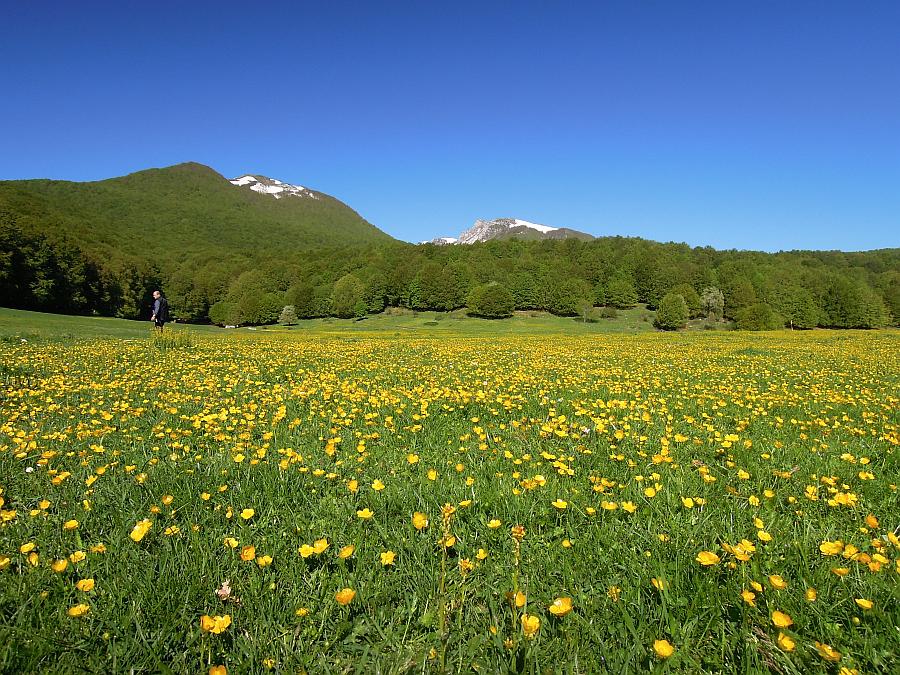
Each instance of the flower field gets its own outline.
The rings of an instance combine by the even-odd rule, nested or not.
[[[873,673],[900,671],[900,461],[900,336],[895,332],[819,332],[758,335],[732,333],[503,337],[303,333],[205,336],[163,349],[146,339],[0,345],[0,671],[347,672],[472,671]]]

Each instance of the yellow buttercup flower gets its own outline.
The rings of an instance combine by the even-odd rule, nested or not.
[[[335,600],[341,605],[348,605],[354,599],[356,595],[356,591],[352,589],[348,588],[344,588],[335,594]]]
[[[551,614],[558,617],[562,617],[571,612],[573,608],[572,599],[569,597],[557,597],[548,608]]]
[[[666,639],[660,640],[658,639],[654,641],[653,648],[657,657],[661,659],[666,659],[672,656],[675,650],[674,646]]]

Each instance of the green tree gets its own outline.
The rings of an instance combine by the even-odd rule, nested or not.
[[[587,282],[581,279],[570,278],[553,285],[549,297],[549,311],[560,316],[573,316],[580,313],[579,309],[582,304],[588,303],[593,307],[593,290]]]
[[[637,304],[638,296],[633,282],[630,278],[624,277],[617,277],[609,281],[607,286],[606,295],[608,305],[620,309],[625,309],[633,307]]]
[[[336,282],[331,296],[332,310],[337,317],[346,318],[364,316],[366,312],[366,307],[364,298],[365,286],[354,274],[346,274]]]
[[[498,282],[491,282],[476,287],[471,291],[468,301],[469,312],[475,315],[487,318],[503,318],[511,316],[515,307],[515,301],[509,290]]]
[[[758,302],[739,309],[735,314],[736,327],[740,330],[756,331],[773,330],[781,327],[783,322],[768,304]]]
[[[683,297],[688,308],[689,318],[697,318],[703,315],[702,310],[700,297],[692,285],[688,283],[680,283],[671,288],[669,292],[678,294]]]
[[[670,292],[663,296],[659,304],[654,322],[654,326],[662,330],[676,330],[685,327],[688,319],[688,307],[683,297],[679,294]]]

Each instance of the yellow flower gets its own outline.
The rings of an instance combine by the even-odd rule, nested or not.
[[[307,544],[304,544],[297,550],[304,559],[309,557],[315,553],[315,551],[313,547]]]
[[[500,520],[498,519],[492,519],[487,523],[488,528],[492,529],[496,529],[500,527],[502,524]]]
[[[846,576],[850,572],[849,568],[841,567],[836,567],[831,569],[834,574],[840,577]]]
[[[349,604],[355,598],[356,592],[355,590],[348,588],[344,588],[335,594],[335,599],[340,605],[345,606]]]
[[[839,540],[831,542],[825,541],[820,544],[819,549],[822,554],[828,556],[837,555],[841,553],[844,547],[843,542]]]
[[[488,552],[484,549],[479,547],[476,557],[479,560],[483,560],[487,558],[488,556]]]
[[[173,502],[174,498],[172,495],[165,495],[161,498],[161,502],[165,505],[169,505]]]
[[[808,588],[805,592],[805,598],[807,602],[815,602],[817,598],[817,590],[814,588]]]
[[[535,616],[524,613],[521,618],[521,624],[524,635],[528,638],[533,638],[540,628],[540,617]]]
[[[793,621],[791,617],[787,614],[776,610],[772,612],[771,618],[774,625],[779,628],[785,628],[789,627],[793,625]]]
[[[416,530],[422,530],[428,527],[429,520],[426,514],[419,512],[414,512],[412,519],[412,523]]]
[[[352,556],[355,551],[355,545],[346,545],[340,549],[337,555],[341,559],[346,559]]]
[[[69,563],[67,559],[63,558],[55,561],[51,564],[51,569],[57,573],[61,573],[67,569]]]
[[[88,592],[92,591],[95,587],[95,580],[91,578],[79,580],[76,584],[76,588],[80,591],[84,592]]]
[[[555,508],[559,510],[563,510],[567,508],[568,504],[567,502],[558,498],[551,503]]]
[[[653,498],[657,494],[657,490],[653,487],[649,486],[643,490],[644,495],[648,498]]]
[[[79,603],[69,608],[67,612],[68,616],[78,618],[85,616],[90,610],[89,605],[83,603]]]
[[[255,514],[255,510],[251,508],[246,508],[242,510],[240,515],[242,519],[247,520],[252,519]]]
[[[273,560],[271,555],[266,554],[266,555],[256,557],[256,561],[257,565],[261,568],[265,567],[271,564]]]
[[[388,566],[393,565],[395,560],[396,554],[391,550],[380,553],[380,561],[383,566]]]
[[[745,589],[741,592],[742,599],[748,604],[755,607],[755,600],[756,594],[749,590]]]
[[[210,667],[208,671],[208,675],[227,675],[227,669],[225,665],[215,665]]]
[[[217,616],[202,615],[200,621],[201,631],[216,634],[221,634],[230,626],[232,621],[230,615]]]
[[[870,528],[875,529],[879,527],[879,521],[874,515],[870,514],[866,516],[865,521],[866,525]]]
[[[330,545],[326,537],[321,539],[315,540],[313,544],[313,549],[316,554],[320,554],[329,548]]]
[[[830,645],[816,641],[815,646],[819,654],[826,660],[832,662],[838,662],[841,658],[841,654],[837,651],[833,649]]]
[[[0,571],[7,569],[11,565],[11,561],[10,557],[0,555]]]
[[[35,546],[36,546],[34,542],[30,542],[23,544],[20,548],[20,553],[25,554],[29,553],[34,550]]]
[[[76,564],[82,561],[86,558],[86,553],[80,550],[72,553],[69,557],[69,561],[74,564]]]
[[[856,598],[855,601],[858,606],[865,610],[869,610],[873,608],[873,603],[871,600],[859,598]]]
[[[305,617],[309,615],[310,611],[307,607],[301,607],[296,610],[295,615],[299,617]]]
[[[696,561],[705,566],[714,566],[720,562],[720,557],[714,553],[709,551],[702,551],[696,555]]]
[[[558,617],[562,617],[571,612],[573,608],[572,599],[569,597],[557,597],[548,608],[551,614]]]
[[[796,645],[795,641],[790,637],[782,632],[779,632],[777,640],[778,645],[782,650],[786,652],[790,652],[794,650]]]
[[[152,526],[152,520],[144,519],[135,524],[129,536],[134,542],[140,542],[145,536]]]
[[[632,502],[628,501],[621,502],[622,509],[628,513],[633,514],[637,510],[637,506]]]
[[[238,540],[233,537],[226,537],[224,540],[224,545],[229,548],[238,548],[239,544]]]
[[[772,540],[772,535],[764,530],[761,529],[757,531],[757,536],[759,540],[764,542],[768,542]]]
[[[436,480],[438,476],[437,471],[433,469],[429,469],[427,473],[427,478],[432,481]]]
[[[653,646],[656,656],[661,659],[667,659],[674,653],[675,649],[668,640],[662,639],[664,640],[655,640]]]
[[[692,509],[694,506],[694,501],[692,498],[688,497],[687,498],[683,497],[682,496],[681,500],[684,507],[688,509]]]
[[[68,531],[77,529],[79,526],[79,520],[72,519],[65,522],[63,526],[63,529]]]
[[[240,555],[241,560],[246,561],[250,561],[254,559],[256,555],[256,551],[254,545],[247,545],[242,548]]]
[[[417,454],[409,453],[406,458],[408,463],[412,465],[418,463],[420,458]]]
[[[366,520],[371,518],[375,514],[367,507],[363,509],[355,511],[357,515],[360,519]]]
[[[787,582],[779,575],[769,575],[769,581],[772,587],[778,590],[783,590],[788,586]]]
[[[372,488],[376,491],[380,491],[384,489],[385,488],[385,484],[380,480],[379,479],[375,479],[372,483]]]

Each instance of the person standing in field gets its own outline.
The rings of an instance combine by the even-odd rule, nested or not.
[[[154,300],[151,320],[159,332],[163,332],[164,324],[169,321],[169,314],[168,303],[159,290],[153,290],[153,296]]]

